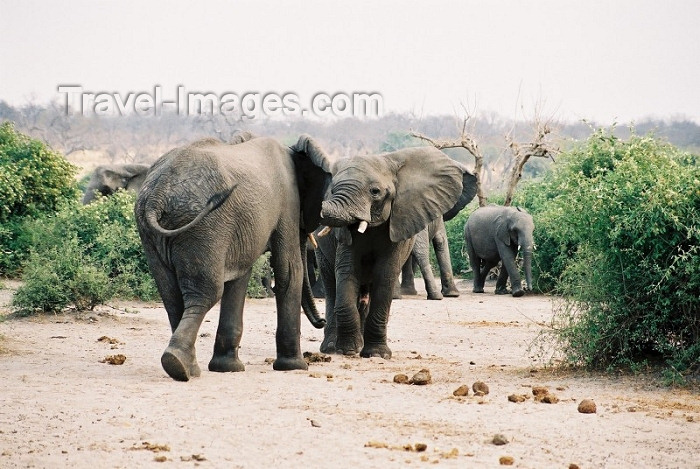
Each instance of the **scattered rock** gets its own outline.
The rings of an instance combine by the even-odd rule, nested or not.
[[[322,426],[316,421],[312,419],[310,419],[310,423],[312,427],[319,428]]]
[[[364,447],[377,448],[387,448],[389,447],[387,443],[383,442],[375,441],[368,441],[364,446]]]
[[[314,363],[330,362],[332,358],[328,355],[320,353],[304,352],[303,356],[307,364]]]
[[[510,456],[503,456],[499,458],[499,464],[502,465],[507,465],[509,466],[514,464],[514,458]]]
[[[122,354],[118,354],[116,355],[111,355],[107,356],[102,360],[100,360],[100,363],[107,363],[113,365],[123,365],[126,359],[126,356]]]
[[[464,396],[468,396],[469,392],[469,387],[466,385],[460,385],[454,392],[453,390],[453,395],[456,396],[462,397]]]
[[[508,401],[516,403],[520,403],[525,401],[529,399],[529,396],[525,394],[512,394],[508,396]]]
[[[409,380],[408,376],[404,374],[398,374],[394,376],[393,381],[394,383],[401,384],[408,384]]]
[[[430,372],[428,369],[423,369],[418,372],[409,380],[409,384],[420,385],[424,385],[431,384],[432,380]]]
[[[597,410],[596,405],[594,401],[590,399],[584,399],[579,403],[578,408],[578,412],[586,414],[596,413]]]
[[[264,363],[267,364],[273,364],[275,360],[274,358],[265,358]]]
[[[499,445],[497,446],[508,444],[509,442],[507,438],[502,434],[495,434],[492,440],[493,445]]]
[[[481,396],[489,394],[489,387],[484,382],[478,381],[473,384],[472,388],[476,396]]]
[[[160,456],[158,456],[154,457],[154,461],[157,462],[165,462],[167,461],[167,457],[162,455]]]
[[[111,344],[118,344],[119,342],[119,340],[114,338],[111,338],[107,336],[102,336],[96,340],[99,342],[105,342]]]
[[[418,452],[422,452],[426,451],[427,447],[427,444],[421,443],[416,443],[414,446],[415,451]]]

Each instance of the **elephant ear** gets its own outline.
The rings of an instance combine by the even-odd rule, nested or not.
[[[503,214],[499,214],[494,221],[495,237],[500,241],[506,245],[511,245],[511,240],[507,217]]]
[[[476,176],[465,166],[460,163],[456,162],[461,168],[463,173],[462,186],[462,192],[456,204],[443,215],[443,220],[448,221],[455,217],[474,197],[477,191],[477,185]]]
[[[330,170],[333,161],[312,138],[307,135],[302,135],[296,144],[290,147],[293,162],[295,166],[301,206],[301,228],[307,233],[312,233],[320,224],[321,203],[332,178]]]
[[[398,168],[397,173],[396,192],[390,219],[390,239],[394,242],[410,238],[422,230],[433,220],[441,216],[456,204],[463,188],[462,184],[463,176],[462,169],[449,157],[433,147],[421,147],[401,150],[384,155],[396,163]]]

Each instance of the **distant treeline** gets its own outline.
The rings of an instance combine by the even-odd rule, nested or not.
[[[151,163],[169,149],[201,137],[215,137],[227,142],[236,131],[249,130],[257,134],[272,136],[287,144],[295,143],[300,133],[308,133],[323,144],[327,152],[340,156],[373,153],[426,144],[408,135],[412,131],[436,138],[455,138],[461,134],[464,116],[451,115],[427,116],[408,113],[399,114],[391,113],[375,119],[342,118],[321,120],[313,118],[255,119],[218,115],[181,115],[165,113],[159,117],[131,115],[108,117],[66,115],[64,106],[57,102],[44,105],[30,103],[16,108],[0,100],[0,121],[10,120],[15,122],[17,130],[43,141],[69,158],[74,152],[87,151],[96,152],[105,163]],[[510,135],[515,141],[527,142],[533,137],[534,122],[515,121],[492,112],[483,112],[469,119],[469,130],[478,143],[485,157],[485,185],[490,189],[498,189],[505,174],[512,163],[505,136]],[[696,154],[700,153],[700,126],[691,121],[679,118],[666,121],[649,119],[635,123],[632,127],[620,124],[616,126],[615,133],[625,138],[632,132],[642,135],[651,132],[680,148]],[[573,142],[585,140],[600,124],[582,121],[578,122],[552,122],[559,145],[564,149]],[[529,162],[525,169],[525,178],[537,174],[550,162],[537,159]],[[463,149],[446,150],[454,159],[473,165],[473,158]]]

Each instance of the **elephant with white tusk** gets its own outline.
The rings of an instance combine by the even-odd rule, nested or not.
[[[394,288],[404,263],[411,252],[415,235],[425,228],[431,220],[440,217],[457,203],[463,188],[463,173],[461,168],[445,154],[431,146],[405,149],[386,154],[338,159],[329,167],[332,177],[329,189],[322,204],[320,224],[332,228],[333,233],[327,236],[317,235],[318,248],[316,254],[326,293],[326,324],[321,352],[390,358],[392,353],[387,344],[387,327]],[[312,140],[303,141],[300,137],[297,150],[309,152],[309,148],[323,152]]]

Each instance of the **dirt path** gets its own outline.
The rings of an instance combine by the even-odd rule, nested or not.
[[[306,372],[274,372],[266,359],[274,357],[275,308],[273,299],[247,301],[241,357],[247,367],[244,373],[220,374],[203,371],[202,376],[187,383],[173,382],[160,367],[160,356],[170,337],[166,314],[161,305],[123,304],[89,313],[0,321],[0,367],[3,377],[0,389],[0,468],[29,467],[117,468],[164,467],[259,468],[265,467],[316,468],[337,466],[362,468],[427,467],[498,467],[501,457],[510,457],[515,468],[569,468],[571,463],[583,468],[700,468],[700,398],[697,393],[655,387],[641,380],[591,376],[558,376],[540,368],[528,355],[528,345],[553,312],[549,298],[534,295],[518,299],[493,295],[493,286],[483,295],[472,294],[468,284],[461,283],[462,297],[435,302],[413,296],[394,302],[389,332],[392,360],[332,357],[330,362],[312,363]],[[218,311],[212,310],[202,327],[197,345],[199,364],[205,371],[213,346]],[[303,321],[302,351],[317,352],[323,334]],[[422,369],[429,369],[433,383],[422,386],[393,383],[399,372],[410,377]],[[557,403],[536,402],[532,394],[534,386],[546,386],[558,399]],[[593,399],[598,413],[582,414],[576,409],[582,399]],[[470,385],[478,380],[488,384],[490,393],[476,398]],[[121,354],[127,358],[121,366],[103,363],[106,357]],[[454,397],[453,392],[463,384],[471,388],[467,397]],[[0,313],[12,292],[0,290]],[[512,393],[529,397],[522,403],[508,402]],[[493,443],[498,433],[509,442],[501,446]]]

